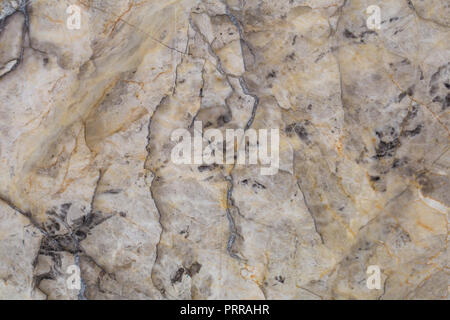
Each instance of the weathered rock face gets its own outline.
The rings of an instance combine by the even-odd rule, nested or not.
[[[449,137],[450,75],[450,6],[447,0],[376,0],[381,12],[380,29],[371,30],[367,25],[369,0],[180,0],[166,1],[110,0],[50,1],[1,0],[0,5],[0,299],[446,299],[448,292]],[[279,129],[279,171],[273,175],[261,175],[262,164],[176,164],[171,157],[176,142],[170,137],[177,128],[196,133],[195,121],[202,121],[204,131],[214,128],[225,135],[227,129]],[[367,287],[368,266],[380,267],[380,289]],[[80,9],[80,28],[71,28],[67,22],[77,11],[66,11],[71,4]],[[79,270],[79,286],[72,286],[70,269]],[[236,149],[247,142],[240,140],[231,149]],[[199,144],[211,143],[205,135]]]

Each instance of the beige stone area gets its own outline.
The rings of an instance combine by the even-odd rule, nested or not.
[[[443,0],[64,0],[0,0],[0,299],[448,299],[449,271],[448,233],[450,200],[450,41],[450,2]],[[227,129],[279,129],[280,167],[275,175],[261,175],[262,164],[176,164],[170,155],[177,142],[170,137],[177,128],[201,135],[211,128],[225,134]],[[368,6],[376,4],[380,7],[380,29],[368,29]],[[369,265],[380,267],[380,289],[367,287]],[[69,28],[67,8],[74,4],[80,11],[80,29]],[[71,287],[71,266],[78,270],[80,287]],[[204,132],[196,132],[195,121],[202,121]],[[212,142],[205,135],[199,142],[204,146]],[[245,139],[230,148],[238,149]]]

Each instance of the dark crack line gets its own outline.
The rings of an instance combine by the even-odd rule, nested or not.
[[[227,242],[227,251],[230,256],[240,261],[243,259],[237,255],[233,252],[233,247],[235,242],[238,235],[234,219],[231,212],[230,208],[236,208],[234,209],[239,210],[235,205],[232,196],[234,186],[233,183],[233,178],[231,174],[230,176],[226,178],[226,179],[230,185],[230,186],[227,191],[227,206],[226,213],[229,224],[229,231],[230,233],[229,238]]]
[[[204,36],[192,20],[192,16],[189,16],[189,22],[192,28],[201,38],[208,48],[209,53],[216,59],[216,69],[223,75],[224,75],[232,91],[234,92],[233,86],[230,82],[229,77],[238,78],[242,90],[244,94],[253,98],[254,102],[252,109],[251,115],[244,129],[244,132],[250,128],[254,121],[259,103],[259,97],[249,92],[247,85],[243,77],[236,77],[225,72],[220,59],[213,49],[211,44],[207,40],[205,34]],[[227,251],[230,256],[240,261],[245,260],[233,252],[233,248],[236,240],[239,235],[238,234],[235,222],[231,210],[233,208],[240,214],[239,208],[235,206],[232,194],[234,186],[232,173],[235,166],[234,164],[230,174],[226,179],[230,185],[227,191],[227,205],[226,214],[229,225],[229,232],[230,234],[227,243]],[[237,29],[240,36],[241,44],[246,44],[253,56],[254,54],[252,49],[244,39],[242,29],[238,21],[231,13],[226,3],[224,3],[227,11],[226,15]],[[243,52],[241,52],[242,58],[245,61]],[[227,102],[226,104],[229,108]]]
[[[53,235],[49,233],[37,226],[44,234],[38,251],[35,259],[33,263],[34,269],[38,266],[37,265],[39,255],[47,255],[51,257],[53,262],[52,273],[52,280],[57,279],[53,267],[60,265],[60,261],[59,252],[67,252],[74,255],[75,263],[81,270],[79,257],[79,253],[83,253],[84,255],[88,256],[81,245],[81,241],[84,240],[77,237],[77,232],[82,231],[88,233],[93,228],[115,216],[115,214],[99,220],[95,221],[94,203],[95,201],[98,188],[103,177],[103,171],[99,169],[99,175],[94,190],[90,205],[90,211],[76,223],[80,225],[70,226],[66,220],[67,216],[56,216],[66,227],[69,231],[65,234],[61,235]],[[88,300],[85,296],[86,284],[82,277],[81,273],[80,275],[81,287],[78,296],[78,300]],[[39,286],[42,275],[35,275],[35,288],[39,289],[42,291]],[[70,240],[68,244],[63,242]]]
[[[135,25],[124,19],[120,16],[110,12],[106,10],[83,2],[84,1],[79,1],[82,5],[88,8],[92,8],[115,17],[120,21],[129,26],[144,34],[148,38],[173,51],[179,53],[183,55],[191,55],[189,54],[177,49],[170,46],[152,36],[152,35],[141,29]]]
[[[166,100],[168,97],[166,94],[160,101],[149,120],[148,129],[147,144],[146,148],[147,152],[147,156],[146,160],[144,164],[144,169],[149,171],[153,174],[153,179],[150,186],[150,194],[153,201],[158,214],[158,222],[161,228],[161,233],[160,231],[158,242],[156,246],[156,250],[154,263],[151,272],[151,277],[153,285],[158,289],[163,297],[167,299],[164,288],[159,288],[155,285],[154,276],[154,268],[158,261],[160,253],[160,246],[162,235],[164,231],[164,227],[162,224],[162,211],[161,211],[154,195],[153,184],[158,177],[156,171],[150,169],[146,167],[146,165],[150,159],[151,155],[151,150],[150,146],[151,138],[151,127],[153,119],[157,112],[161,106]]]
[[[316,232],[319,236],[322,244],[324,244],[324,240],[321,234],[318,229],[315,217],[307,201],[305,194],[302,189],[300,184],[297,180],[297,185],[299,189],[302,194],[304,201],[306,207],[313,221],[314,227]]]
[[[189,23],[191,27],[201,38],[206,45],[207,45],[209,54],[216,60],[216,68],[219,72],[221,74],[226,76],[226,77],[230,76],[223,70],[222,63],[219,57],[215,52],[212,47],[212,46],[208,41],[206,37],[199,29],[195,24],[192,19],[192,17],[190,14],[189,19]]]
[[[18,67],[23,61],[25,49],[25,41],[27,36],[29,36],[30,28],[29,19],[29,15],[27,7],[28,3],[27,2],[23,3],[22,3],[20,7],[15,11],[9,15],[5,17],[0,21],[0,25],[4,24],[8,18],[19,12],[24,16],[24,23],[22,29],[22,35],[20,53],[18,58],[17,56],[17,61],[13,67],[8,71],[0,76],[0,80],[10,73],[11,73],[18,68]],[[2,31],[1,29],[0,32]]]
[[[80,279],[81,287],[78,296],[78,300],[88,300],[86,296],[85,295],[86,287],[86,283],[83,278],[81,274],[80,257],[78,253],[75,256],[75,263],[78,267],[80,270]]]
[[[32,225],[40,231],[44,236],[48,236],[48,234],[37,222],[32,216],[30,212],[26,212],[21,209],[17,206],[9,199],[1,195],[0,196],[0,201],[4,202],[6,204],[12,209],[28,219]]]
[[[256,60],[256,56],[254,52],[254,50],[250,44],[245,40],[243,31],[240,23],[238,19],[232,14],[230,9],[226,1],[222,0],[221,1],[225,6],[226,11],[226,15],[230,20],[233,25],[237,28],[239,36],[240,36],[241,45],[245,44],[252,55],[254,60]],[[244,65],[245,70],[247,70],[246,62],[244,58],[244,53],[242,52],[243,59]]]
[[[414,13],[417,17],[418,19],[435,24],[443,28],[448,29],[449,27],[450,26],[441,23],[432,19],[423,17],[423,16],[419,14],[417,10],[411,0],[406,0],[407,5]]]
[[[248,130],[250,128],[254,121],[256,115],[257,109],[259,105],[259,97],[255,95],[250,93],[248,89],[247,85],[243,77],[240,77],[239,80],[241,87],[245,95],[251,96],[254,100],[254,104],[252,109],[252,113],[250,118],[247,123],[244,129],[244,131]]]
[[[203,93],[205,86],[205,72],[206,60],[205,58],[204,63],[202,69],[202,74],[201,72],[202,78],[202,83],[199,94],[200,102],[200,107],[197,111],[193,118],[191,123],[188,128],[190,129],[194,127],[194,124],[199,114],[202,110],[202,104],[204,92]],[[201,133],[202,135],[204,134],[202,133]],[[210,144],[210,141],[209,142]]]

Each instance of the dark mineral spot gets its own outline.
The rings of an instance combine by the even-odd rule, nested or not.
[[[272,71],[268,73],[267,78],[276,78],[276,71],[272,70]]]
[[[225,124],[230,122],[231,121],[231,117],[228,115],[222,115],[218,117],[217,122],[219,127],[223,126]]]
[[[252,186],[253,188],[258,189],[266,189],[266,188],[265,186],[261,184],[256,181],[255,182]]]
[[[355,39],[357,38],[352,32],[347,29],[345,29],[343,33],[343,35],[347,38],[351,39]]]
[[[392,167],[394,168],[398,168],[404,166],[406,163],[407,165],[408,160],[405,158],[401,158],[403,159],[394,159]]]
[[[198,273],[200,270],[202,266],[200,263],[196,262],[194,262],[186,271],[189,276],[191,277]]]
[[[422,129],[422,125],[418,125],[415,129],[411,130],[404,131],[402,134],[403,136],[412,137],[417,135],[420,134],[420,133]]]
[[[72,204],[70,203],[66,203],[61,205],[61,210],[63,211],[67,211],[71,208]]]
[[[107,190],[103,193],[108,194],[117,194],[121,192],[123,190],[119,189],[111,189]]]
[[[434,189],[433,185],[431,181],[426,175],[422,174],[418,176],[416,180],[420,185],[424,194],[430,194]]]
[[[76,235],[77,239],[81,240],[85,239],[87,235],[83,231],[79,230],[75,232],[75,237]]]
[[[435,84],[431,86],[429,92],[430,95],[432,96],[437,92],[439,87],[437,87],[439,86]]]
[[[443,101],[443,99],[439,96],[437,96],[433,98],[432,102],[437,103],[442,103]]]
[[[296,57],[295,52],[292,53],[287,56],[288,59],[295,60],[295,55]]]
[[[414,86],[412,86],[408,88],[406,92],[408,96],[413,96],[414,92]]]
[[[293,132],[295,132],[298,137],[302,140],[307,142],[308,140],[308,133],[305,127],[302,125],[295,123],[288,125],[285,130],[286,133],[290,134]]]
[[[198,167],[198,170],[199,172],[210,171],[216,168],[217,166],[217,164],[213,164],[211,165],[202,165]]]
[[[171,283],[173,284],[179,282],[181,282],[182,277],[185,271],[184,268],[179,268],[175,273],[171,279]]]
[[[397,138],[392,141],[386,142],[381,140],[378,145],[376,149],[376,158],[390,157],[394,155],[394,150],[400,146],[400,142],[398,138]]]

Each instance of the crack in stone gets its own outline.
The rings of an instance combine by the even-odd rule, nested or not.
[[[251,94],[248,89],[247,85],[243,77],[239,77],[239,82],[244,93],[245,94],[252,97],[254,100],[254,104],[252,109],[252,113],[250,118],[247,123],[244,129],[244,131],[248,130],[250,128],[254,121],[259,103],[259,97],[254,94]]]
[[[225,179],[230,185],[227,191],[227,205],[226,214],[229,224],[229,232],[230,234],[227,243],[227,252],[231,257],[240,261],[245,261],[245,260],[233,252],[233,247],[238,236],[238,234],[233,216],[230,208],[234,208],[240,215],[239,210],[235,205],[232,196],[234,186],[233,181],[232,173],[235,167],[235,163],[229,174]],[[222,63],[219,57],[213,49],[211,44],[207,41],[206,37],[198,28],[193,21],[191,14],[189,17],[189,22],[194,31],[199,34],[203,41],[208,47],[208,51],[216,60],[216,68],[219,73],[225,76],[227,82],[234,93],[236,91],[230,81],[229,77],[236,78],[236,77],[225,72],[222,66]],[[242,90],[244,94],[253,98],[254,102],[251,115],[244,128],[244,132],[250,128],[254,121],[259,103],[259,97],[256,95],[249,92],[245,79],[242,77],[237,77]],[[237,29],[240,36],[241,44],[245,43],[253,56],[254,54],[252,48],[247,43],[244,38],[242,29],[238,21],[231,13],[227,4],[225,3],[227,13],[226,15]],[[245,66],[245,60],[242,52],[242,57]],[[226,106],[230,109],[227,102],[225,101]]]
[[[80,0],[78,1],[84,6],[88,8],[92,8],[100,11],[107,14],[115,17],[120,21],[129,26],[142,33],[148,38],[171,50],[179,53],[183,55],[191,55],[188,53],[186,53],[170,46],[161,41],[157,39],[153,36],[145,31],[141,29],[137,26],[124,19],[119,15],[117,15],[99,7],[93,6],[92,4],[86,3]]]
[[[432,19],[423,17],[423,16],[419,14],[417,10],[411,0],[406,0],[406,2],[408,6],[414,13],[417,17],[417,18],[426,22],[430,22],[436,24],[436,25],[444,28],[448,30],[449,26],[441,23]]]
[[[39,249],[33,263],[34,268],[36,269],[39,255],[44,255],[52,257],[53,265],[61,266],[61,258],[58,252],[67,252],[74,255],[76,264],[80,268],[79,253],[82,253],[94,261],[93,257],[89,257],[81,246],[80,242],[84,239],[86,234],[93,228],[115,216],[116,214],[100,219],[96,219],[96,214],[94,211],[94,204],[97,191],[103,175],[102,171],[100,170],[91,201],[91,207],[88,214],[75,221],[74,226],[69,226],[66,220],[66,215],[61,216],[55,215],[55,217],[67,227],[69,231],[65,234],[61,235],[52,235],[40,226],[34,220],[30,214],[24,213],[13,204],[7,202],[11,207],[30,219],[34,226],[40,230],[43,235]],[[52,267],[52,271],[39,275],[34,275],[34,287],[42,291],[39,286],[43,279],[55,280],[57,275]],[[86,285],[80,274],[83,289],[79,291],[78,300],[86,300],[85,293]]]
[[[315,231],[319,236],[322,244],[324,244],[324,240],[322,235],[319,231],[317,226],[316,219],[309,205],[308,204],[305,194],[302,189],[300,184],[297,180],[297,185],[299,189],[303,196],[304,202],[305,205],[313,221]]]
[[[235,208],[239,212],[239,208],[235,206],[234,201],[232,197],[233,188],[234,188],[232,175],[230,174],[226,179],[230,185],[227,191],[227,204],[226,213],[229,224],[229,230],[230,234],[227,243],[227,251],[230,256],[240,261],[243,260],[242,258],[233,252],[233,247],[235,242],[238,235],[234,219],[231,212],[231,208]]]
[[[252,55],[254,59],[256,59],[256,55],[255,55],[253,47],[246,41],[243,35],[244,33],[242,29],[241,25],[238,19],[232,14],[230,9],[228,5],[225,0],[221,0],[225,7],[226,13],[225,11],[226,16],[230,19],[231,23],[237,28],[240,38],[241,43],[245,44]],[[244,53],[242,52],[243,59],[244,65],[245,70],[247,70],[246,62],[244,58]]]
[[[0,195],[0,201],[4,202],[6,204],[12,209],[28,219],[32,225],[36,228],[45,236],[49,235],[48,234],[45,230],[41,228],[41,227],[32,216],[30,212],[26,212],[21,209],[17,206],[9,199],[6,197],[2,195]]]
[[[153,182],[158,178],[156,174],[156,170],[152,170],[146,166],[151,156],[150,142],[151,138],[151,126],[153,119],[160,107],[166,100],[168,97],[166,94],[160,101],[149,120],[148,129],[147,144],[146,148],[147,152],[147,156],[146,160],[144,164],[144,169],[149,171],[153,174],[153,179],[151,185],[149,186],[150,192],[151,197],[154,203],[156,209],[158,213],[158,222],[161,228],[161,230],[158,241],[156,245],[156,251],[154,263],[151,272],[151,280],[153,284],[160,292],[163,297],[166,298],[165,292],[164,288],[159,288],[155,285],[154,276],[154,267],[158,261],[159,257],[159,248],[164,230],[164,228],[161,222],[162,212],[159,208],[158,204],[155,197],[154,198]]]
[[[223,69],[221,60],[212,47],[212,46],[208,41],[206,37],[199,29],[195,24],[192,19],[192,13],[189,17],[189,23],[192,28],[201,38],[203,42],[207,45],[208,49],[208,51],[211,55],[216,61],[216,68],[219,73],[226,76],[226,77],[230,76]]]
[[[19,57],[16,58],[17,61],[12,68],[0,76],[0,80],[8,74],[12,72],[17,69],[19,65],[23,62],[23,58],[25,49],[25,40],[30,31],[29,16],[28,9],[27,7],[28,3],[24,2],[13,12],[7,16],[0,20],[0,34],[4,24],[8,18],[19,12],[24,16],[24,23],[22,27],[22,35],[20,52]]]
[[[80,258],[79,254],[76,254],[75,257],[75,263],[80,269],[80,279],[81,287],[78,296],[78,300],[88,300],[86,296],[85,295],[86,287],[86,283],[83,278],[81,273]]]

